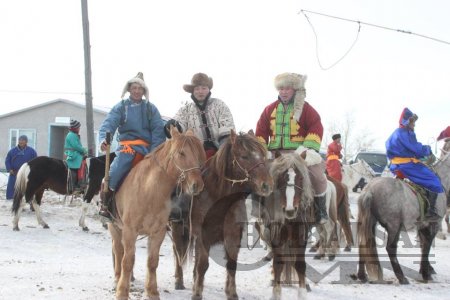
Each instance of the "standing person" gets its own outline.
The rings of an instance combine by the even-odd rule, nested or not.
[[[75,120],[71,120],[68,134],[66,135],[64,147],[65,159],[67,165],[71,172],[70,175],[70,182],[71,184],[68,190],[69,193],[72,193],[78,186],[78,171],[81,166],[83,158],[87,153],[87,151],[82,145],[79,132],[81,125],[79,121]]]
[[[341,134],[334,134],[332,137],[333,142],[328,145],[327,152],[326,168],[328,175],[332,177],[340,182],[342,181],[342,172],[340,159],[342,158],[341,149],[342,151],[341,138]]]
[[[311,180],[315,193],[314,199],[316,211],[316,221],[320,224],[327,223],[328,217],[326,210],[326,196],[327,180],[325,174],[325,164],[319,153],[323,131],[323,127],[320,116],[314,108],[305,100],[306,94],[304,86],[307,76],[294,73],[283,73],[276,76],[274,81],[275,87],[279,91],[278,99],[265,107],[257,123],[256,130],[256,136],[273,152],[277,150],[281,152],[295,152],[305,157],[305,161],[308,167]]]
[[[221,144],[229,137],[231,129],[235,130],[233,118],[229,108],[222,100],[215,98],[211,98],[211,90],[213,86],[213,79],[204,73],[198,73],[193,75],[191,83],[183,86],[184,91],[191,94],[192,102],[186,104],[180,108],[174,117],[166,123],[165,130],[166,136],[170,138],[170,125],[176,125],[180,131],[185,131],[188,129],[192,129],[197,137],[203,141],[204,148],[208,158],[215,154]]]
[[[391,135],[386,142],[387,155],[391,162],[390,167],[391,172],[396,175],[400,175],[407,178],[416,184],[424,188],[429,202],[428,209],[424,217],[429,221],[436,221],[440,218],[435,207],[438,194],[444,192],[442,185],[437,175],[424,164],[420,160],[432,154],[430,145],[423,145],[417,141],[414,129],[418,116],[405,107],[400,117],[399,126]]]
[[[21,135],[18,140],[18,145],[8,151],[5,161],[6,169],[9,174],[6,196],[6,200],[12,200],[14,196],[14,188],[16,180],[17,173],[21,166],[25,163],[37,157],[36,151],[31,147],[27,145],[28,141],[28,137],[25,135]]]
[[[105,139],[107,131],[113,134],[118,130],[117,137],[119,145],[116,151],[116,156],[111,165],[109,174],[110,178],[109,185],[109,191],[101,193],[102,206],[99,213],[106,218],[111,219],[110,213],[108,210],[108,206],[113,196],[113,192],[118,188],[120,183],[131,168],[135,159],[138,161],[165,141],[164,127],[164,123],[158,110],[154,104],[149,102],[149,91],[144,81],[143,75],[140,71],[135,77],[128,80],[123,90],[122,99],[128,91],[130,93],[129,97],[116,104],[111,110],[102,124],[99,131],[99,139],[102,151],[106,151],[106,141]]]

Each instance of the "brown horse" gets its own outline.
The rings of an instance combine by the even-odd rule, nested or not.
[[[252,132],[237,135],[232,130],[229,138],[220,148],[217,153],[206,162],[203,172],[203,180],[205,184],[205,189],[193,199],[191,214],[192,232],[195,244],[194,282],[192,299],[201,299],[204,285],[204,277],[209,265],[208,261],[210,249],[213,245],[222,243],[224,247],[227,273],[225,292],[228,299],[237,299],[235,276],[240,245],[244,227],[247,221],[245,202],[246,197],[252,192],[264,196],[269,195],[272,191],[273,181],[265,164],[267,152],[265,148],[256,138]],[[173,239],[175,244],[174,249],[186,249],[186,242],[190,239],[182,239],[183,225],[172,224]],[[186,251],[176,254],[176,288],[183,288],[182,261]],[[189,243],[191,248],[194,243]]]
[[[350,221],[350,210],[349,203],[348,188],[343,184],[337,180],[329,176],[327,176],[328,181],[332,182],[336,190],[337,221],[339,222],[341,229],[344,233],[346,241],[346,245],[343,251],[349,252],[354,244]],[[316,252],[320,247],[320,240],[319,240],[311,247],[310,252]],[[314,258],[318,259],[324,256],[320,254]]]
[[[305,254],[310,226],[314,223],[313,202],[313,191],[306,164],[300,156],[294,153],[289,153],[277,157],[271,164],[270,171],[275,183],[273,193],[267,197],[260,197],[259,219],[256,225],[261,237],[271,248],[273,255],[273,284],[272,299],[281,299],[281,283],[292,284],[291,269],[295,269],[298,281],[298,299],[304,299],[306,295],[306,284],[305,275],[306,269]],[[282,275],[286,276],[284,281]]]
[[[116,205],[115,220],[108,225],[113,241],[113,250],[115,277],[117,283],[116,292],[116,299],[128,299],[131,275],[135,258],[135,245],[138,235],[148,235],[148,241],[147,280],[145,286],[146,293],[150,299],[159,299],[159,293],[157,289],[156,272],[159,260],[159,251],[166,232],[166,228],[170,210],[170,195],[176,186],[180,187],[184,193],[192,195],[198,194],[204,187],[200,169],[206,159],[202,144],[198,138],[189,129],[185,134],[181,134],[172,126],[171,131],[172,138],[161,145],[148,155],[132,169],[124,181],[120,189],[115,196]]]

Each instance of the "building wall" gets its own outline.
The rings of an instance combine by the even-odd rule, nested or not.
[[[87,147],[86,116],[86,112],[84,106],[70,101],[57,101],[48,105],[38,106],[0,117],[0,168],[4,170],[5,166],[4,160],[9,150],[10,129],[36,129],[36,145],[35,149],[39,155],[44,155],[49,156],[50,148],[49,134],[51,125],[59,125],[66,126],[66,124],[56,123],[55,120],[56,117],[67,117],[80,121],[82,125],[80,131],[81,140],[84,147]],[[94,111],[93,115],[94,123],[94,130],[96,133],[106,116],[107,112]]]

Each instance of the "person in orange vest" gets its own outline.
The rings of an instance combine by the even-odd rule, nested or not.
[[[342,175],[341,164],[340,160],[338,160],[342,158],[341,149],[342,151],[341,138],[341,134],[334,134],[332,137],[333,142],[329,144],[327,149],[326,164],[326,168],[328,175],[341,182],[342,180]]]

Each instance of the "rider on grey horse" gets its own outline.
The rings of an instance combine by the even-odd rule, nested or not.
[[[436,221],[440,218],[436,210],[436,201],[438,194],[444,192],[442,185],[437,175],[424,164],[421,160],[428,156],[432,155],[431,149],[429,145],[423,145],[417,141],[414,129],[416,120],[419,119],[417,115],[412,113],[408,108],[404,108],[399,121],[399,127],[391,135],[386,142],[387,155],[391,162],[390,169],[393,173],[407,178],[414,183],[424,188],[429,202],[428,210],[424,217],[429,221]]]

